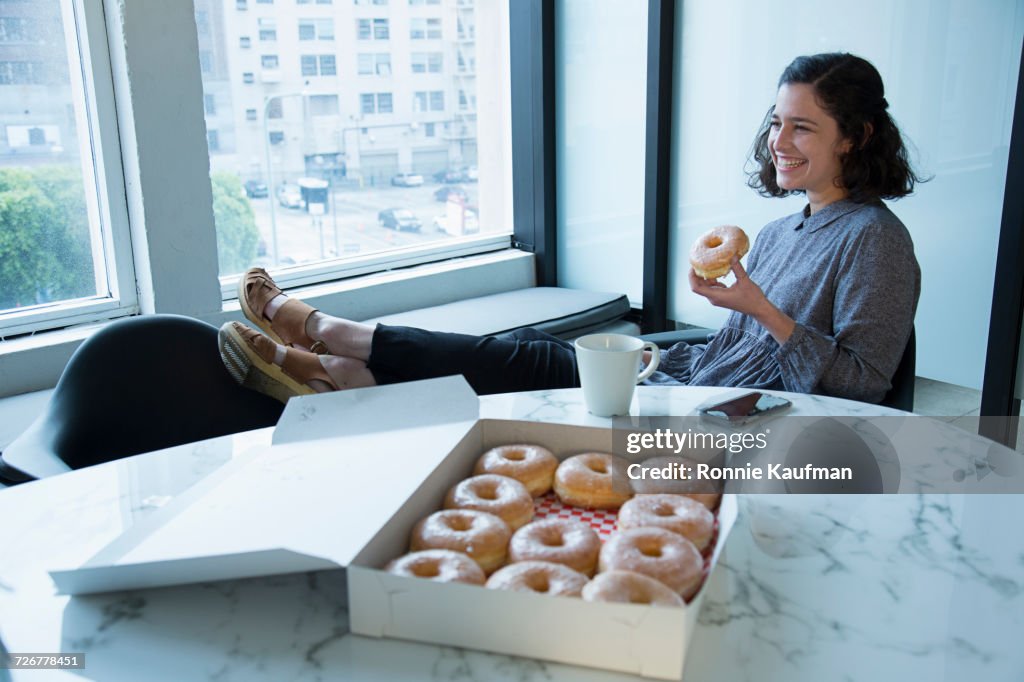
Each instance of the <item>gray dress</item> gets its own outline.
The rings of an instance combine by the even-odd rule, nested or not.
[[[883,400],[910,334],[920,292],[920,271],[906,226],[880,201],[863,205],[844,200],[832,203],[811,216],[808,206],[801,212],[770,223],[760,232],[746,263],[747,272],[773,304],[797,323],[793,333],[782,346],[751,317],[733,311],[707,345],[678,344],[662,351],[659,371],[646,381],[650,384],[682,384],[761,388],[830,395],[875,403]]]

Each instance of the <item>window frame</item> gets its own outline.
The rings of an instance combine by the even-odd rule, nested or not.
[[[29,333],[110,319],[136,313],[139,308],[123,168],[110,56],[107,47],[107,33],[101,0],[75,0],[61,5],[66,45],[76,44],[81,58],[80,68],[68,68],[72,98],[84,98],[84,106],[73,107],[82,159],[92,158],[92,164],[82,163],[86,205],[90,221],[90,233],[99,224],[99,235],[93,234],[94,247],[102,248],[109,296],[73,301],[63,301],[25,307],[5,313],[0,321],[0,339]]]

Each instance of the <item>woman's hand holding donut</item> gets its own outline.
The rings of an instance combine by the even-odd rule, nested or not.
[[[791,335],[796,323],[772,304],[757,284],[751,280],[738,258],[733,258],[731,268],[736,280],[731,286],[727,286],[715,279],[706,280],[698,276],[692,267],[689,274],[690,285],[693,292],[706,298],[714,306],[728,309],[751,316],[769,332],[778,343],[783,344]]]

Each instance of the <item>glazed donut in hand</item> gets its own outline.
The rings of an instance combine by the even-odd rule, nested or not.
[[[579,521],[556,518],[549,518],[533,522],[521,528],[514,533],[508,547],[508,559],[510,563],[529,561],[541,561],[562,564],[591,577],[596,569],[601,543],[596,532],[588,525]]]
[[[638,572],[659,581],[687,600],[696,593],[702,581],[703,559],[693,543],[679,535],[663,529],[647,527],[616,532],[605,543],[599,555],[599,571],[624,570]]]
[[[696,500],[712,511],[717,508],[720,502],[724,485],[723,481],[687,479],[672,476],[677,472],[683,471],[685,467],[695,472],[696,462],[688,458],[674,455],[649,458],[641,463],[639,472],[631,481],[633,492],[637,494],[678,494]],[[654,477],[651,472],[658,469],[658,478]],[[666,477],[661,476],[668,473]]]
[[[482,474],[461,481],[449,490],[444,501],[444,509],[471,509],[495,514],[504,520],[513,531],[526,524],[533,518],[534,510],[533,499],[523,484],[511,478],[494,474]]]
[[[434,549],[409,553],[390,562],[385,568],[388,572],[403,576],[424,578],[440,582],[459,582],[480,585],[485,583],[486,577],[480,566],[466,554],[450,550]]]
[[[500,569],[489,578],[486,584],[487,588],[521,591],[527,591],[558,596],[580,596],[581,590],[588,581],[586,576],[562,564],[539,561],[528,561],[508,565]]]
[[[731,269],[731,264],[733,257],[742,258],[749,250],[749,239],[742,229],[736,226],[725,225],[715,227],[704,234],[693,244],[690,254],[690,263],[697,275],[705,279],[715,279],[726,275]]]
[[[496,447],[484,453],[478,460],[474,469],[473,474],[495,474],[510,477],[522,483],[533,497],[539,497],[551,490],[554,474],[559,462],[550,451],[545,448],[534,445],[517,444]]]
[[[584,453],[566,459],[557,468],[553,485],[555,492],[563,503],[571,506],[598,509],[615,509],[632,496],[632,491],[625,474],[629,463],[610,454],[596,453]]]
[[[691,541],[702,553],[709,544],[714,531],[714,516],[704,505],[697,501],[681,495],[662,494],[637,495],[625,503],[620,510],[617,519],[617,528],[621,530],[646,527],[655,527],[664,529],[680,535]]]
[[[585,601],[643,604],[654,606],[683,606],[684,602],[682,598],[662,583],[647,576],[634,572],[617,570],[601,573],[583,587],[582,596]]]
[[[448,549],[466,554],[478,563],[485,573],[491,573],[504,563],[511,530],[506,522],[493,514],[473,510],[454,509],[435,512],[418,523],[412,531],[410,546],[413,552],[428,549]]]

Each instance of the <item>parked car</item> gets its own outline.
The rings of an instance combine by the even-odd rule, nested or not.
[[[468,182],[477,182],[478,178],[478,168],[474,165],[461,167],[460,171],[463,181]]]
[[[244,189],[247,197],[252,198],[267,198],[269,193],[267,185],[263,182],[258,180],[249,180],[244,183]]]
[[[291,183],[282,183],[277,190],[277,198],[281,206],[288,208],[296,209],[303,208],[304,204],[301,191],[298,185]]]
[[[478,233],[480,228],[478,219],[476,215],[473,211],[466,210],[464,213],[461,227],[454,221],[450,221],[448,216],[443,215],[435,216],[433,220],[433,226],[435,230],[451,235],[456,236]]]
[[[407,230],[412,231],[419,231],[422,225],[418,218],[408,209],[386,209],[379,212],[378,216],[378,220],[381,226],[401,231]]]
[[[390,183],[395,186],[410,187],[416,187],[424,184],[424,179],[422,175],[411,173],[400,173],[393,176]]]
[[[442,186],[434,192],[434,196],[437,201],[445,202],[452,198],[456,198],[463,201],[469,200],[465,189],[460,186]]]
[[[433,176],[436,181],[442,183],[451,184],[458,183],[463,181],[463,175],[461,170],[449,168],[436,172]]]

